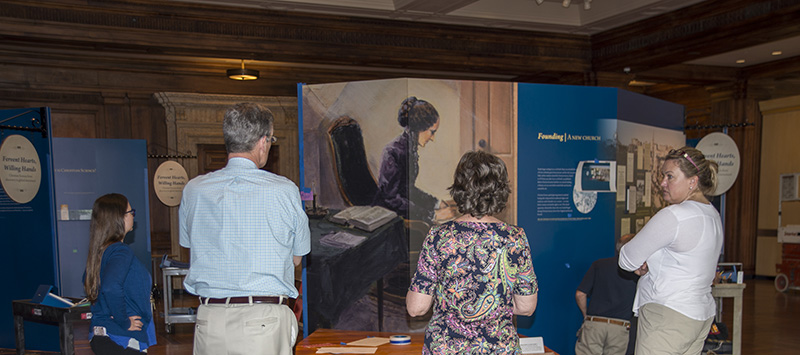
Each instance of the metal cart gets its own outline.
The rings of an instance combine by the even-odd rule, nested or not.
[[[785,292],[790,289],[800,290],[800,244],[795,244],[783,243],[782,263],[775,266],[778,272],[774,281],[775,289],[781,292]]]
[[[195,323],[196,319],[195,309],[188,307],[173,307],[173,299],[172,277],[177,276],[182,277],[188,274],[189,268],[167,267],[162,268],[163,282],[164,319],[165,323],[165,328],[167,333],[172,333],[174,329],[172,324],[179,323]]]

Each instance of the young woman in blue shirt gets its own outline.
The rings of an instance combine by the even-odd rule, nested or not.
[[[135,212],[131,207],[126,197],[120,194],[113,193],[102,196],[95,201],[92,211],[89,246],[84,287],[87,297],[92,304],[92,328],[89,335],[91,348],[96,355],[111,354],[137,354],[146,353],[148,347],[156,343],[155,330],[150,300],[152,281],[150,274],[141,262],[137,259],[129,246],[123,243],[124,236],[133,229]]]

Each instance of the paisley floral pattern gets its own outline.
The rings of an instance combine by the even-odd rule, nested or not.
[[[526,235],[522,228],[502,223],[450,222],[431,228],[421,251],[416,273],[409,290],[434,296],[433,316],[426,330],[424,354],[520,354],[518,336],[512,322],[513,310],[513,295],[532,295],[538,291],[538,283],[532,266],[530,250]]]

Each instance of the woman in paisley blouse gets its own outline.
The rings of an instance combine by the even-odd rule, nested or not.
[[[510,191],[506,167],[502,160],[487,152],[478,151],[465,153],[457,166],[450,192],[462,216],[453,221],[433,227],[424,242],[416,272],[407,295],[407,310],[412,317],[426,314],[433,304],[433,315],[426,330],[423,354],[520,354],[519,339],[512,320],[513,315],[531,315],[536,308],[538,287],[527,238],[522,228],[507,224],[493,216],[505,208]]]

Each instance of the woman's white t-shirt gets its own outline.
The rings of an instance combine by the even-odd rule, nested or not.
[[[633,309],[634,313],[638,315],[638,309],[645,304],[653,302],[663,305],[696,320],[707,320],[716,314],[715,302],[711,294],[711,289],[723,241],[723,232],[719,213],[712,205],[689,200],[678,204],[669,206],[659,211],[632,240],[622,247],[619,258],[619,265],[623,270],[636,271],[646,260],[649,271],[639,279]]]

